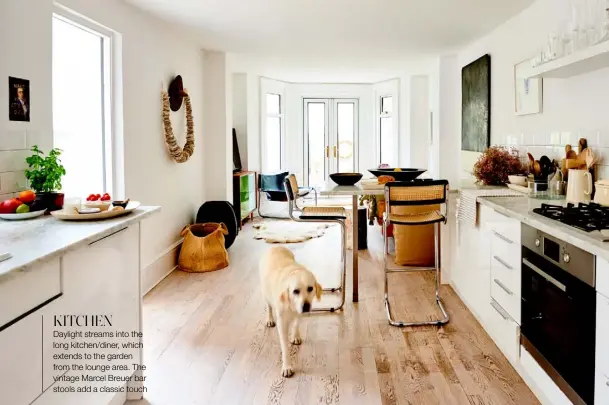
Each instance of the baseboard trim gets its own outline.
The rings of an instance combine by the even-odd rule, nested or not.
[[[177,268],[177,262],[179,249],[183,241],[181,238],[180,240],[172,244],[166,249],[154,260],[142,269],[142,296],[144,296]]]

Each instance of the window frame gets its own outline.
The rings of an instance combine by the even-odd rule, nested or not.
[[[393,111],[395,110],[394,97],[392,94],[383,94],[378,96],[378,121],[377,125],[378,129],[378,160],[377,164],[390,163],[388,162],[383,162],[382,149],[382,140],[383,142],[382,133],[382,125],[383,119],[389,118],[391,119],[392,129],[390,136],[393,138],[395,138],[393,134],[393,128],[394,120]],[[383,100],[386,98],[390,98],[392,103],[392,111],[390,112],[383,111]],[[397,147],[397,145],[394,146]]]
[[[112,195],[124,195],[124,167],[118,167],[121,154],[117,140],[122,137],[120,107],[117,98],[122,95],[117,89],[117,79],[121,76],[117,60],[118,44],[120,44],[120,39],[116,32],[59,4],[54,4],[52,19],[56,19],[99,37],[101,42],[101,75],[102,81],[101,85],[102,93],[101,113],[102,117],[103,177],[104,192],[108,192]]]
[[[284,96],[281,92],[269,90],[264,92],[265,119],[264,128],[264,162],[268,159],[267,153],[268,139],[269,118],[279,118],[279,152],[279,170],[283,170],[284,158],[284,117],[283,98]],[[267,106],[267,99],[268,95],[278,96],[279,100],[279,113],[269,112]],[[264,163],[263,166],[263,171],[264,169]]]

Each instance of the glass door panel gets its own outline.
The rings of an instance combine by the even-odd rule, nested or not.
[[[357,158],[358,118],[358,99],[304,99],[304,138],[305,173],[309,173],[305,178],[305,185],[312,187],[324,185],[329,179],[329,174],[340,172],[354,172],[358,170]]]
[[[336,139],[337,151],[336,156],[333,154],[336,159],[336,172],[356,172],[355,161],[355,143],[356,123],[355,119],[356,105],[356,101],[343,102],[339,100],[336,104]]]
[[[328,104],[326,100],[317,100],[313,101],[305,101],[305,130],[307,147],[308,163],[308,186],[320,186],[325,183],[328,173],[328,159],[329,155],[328,134]]]

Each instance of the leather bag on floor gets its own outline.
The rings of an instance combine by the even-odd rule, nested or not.
[[[225,237],[228,233],[226,225],[222,223],[205,223],[186,226],[181,233],[184,238],[178,261],[178,269],[188,272],[206,272],[218,270],[227,267],[229,264],[228,253],[225,247]]]
[[[413,266],[430,267],[434,265],[434,224],[427,225],[416,225],[412,226],[402,225],[393,225],[393,234],[395,242],[395,264],[405,266]],[[393,213],[400,215],[413,214],[432,211],[441,209],[439,205],[427,206],[395,206],[391,208]],[[440,237],[438,232],[438,238]]]

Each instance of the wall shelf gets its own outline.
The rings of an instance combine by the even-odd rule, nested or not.
[[[527,76],[530,78],[567,78],[595,71],[609,66],[609,40],[595,45],[591,46],[555,60],[533,68],[529,71]]]

